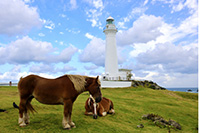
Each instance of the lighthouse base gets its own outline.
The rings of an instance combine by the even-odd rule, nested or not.
[[[125,81],[130,80],[129,75],[130,73],[131,75],[131,70],[127,71],[120,71],[122,70],[118,71],[117,73],[113,74],[105,73],[107,74],[103,73],[101,76],[103,81]]]
[[[101,87],[104,88],[118,88],[131,87],[132,82],[130,81],[101,81]]]

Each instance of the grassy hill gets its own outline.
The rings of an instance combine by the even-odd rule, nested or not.
[[[198,94],[182,92],[174,92],[166,90],[154,90],[147,88],[142,87],[120,88],[110,88],[102,89],[103,96],[108,98],[113,101],[116,114],[112,115],[108,115],[105,117],[99,117],[96,120],[91,117],[93,116],[84,116],[84,110],[85,112],[84,106],[86,99],[89,97],[88,92],[85,92],[78,97],[73,106],[72,119],[76,124],[76,128],[68,131],[62,129],[63,107],[62,105],[45,105],[40,103],[33,99],[32,104],[38,113],[34,115],[31,114],[31,122],[28,126],[21,128],[18,125],[18,110],[12,107],[12,102],[19,104],[19,97],[17,87],[0,87],[0,109],[6,109],[9,113],[0,112],[0,132],[4,133],[13,132],[77,132],[82,132],[80,133],[89,132],[101,132],[105,133],[116,132],[154,132],[158,133],[162,132],[166,133],[169,130],[166,128],[160,128],[151,121],[142,119],[142,115],[152,113],[157,114],[161,116],[167,120],[171,119],[177,121],[182,126],[182,130],[171,129],[171,132],[183,132],[185,133],[198,132]],[[138,124],[143,124],[145,128],[137,128]]]

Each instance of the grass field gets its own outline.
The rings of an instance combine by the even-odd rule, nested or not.
[[[63,105],[45,105],[40,103],[33,99],[32,104],[38,113],[32,114],[30,115],[30,119],[31,123],[27,126],[22,128],[18,126],[18,110],[13,108],[12,103],[15,102],[19,105],[19,99],[17,87],[0,87],[0,109],[6,109],[9,113],[0,112],[0,133],[19,132],[31,132],[29,133],[38,132],[78,132],[82,133],[87,132],[99,132],[107,133],[116,132],[114,133],[123,132],[144,132],[167,133],[169,129],[165,128],[160,128],[156,126],[150,121],[141,119],[142,115],[152,113],[157,114],[161,116],[167,120],[171,119],[179,122],[182,127],[182,130],[177,130],[171,129],[171,132],[175,132],[192,133],[198,132],[198,94],[182,92],[175,92],[164,90],[151,90],[153,89],[139,87],[135,88],[124,88],[102,89],[103,96],[108,98],[113,101],[116,114],[112,115],[108,115],[105,117],[98,117],[98,119],[93,119],[92,116],[84,116],[84,110],[85,112],[84,106],[86,99],[89,97],[88,92],[85,92],[79,96],[75,102],[73,107],[72,118],[73,122],[76,124],[76,128],[69,130],[63,130],[62,126],[63,110]],[[137,128],[138,124],[143,124],[145,128]]]

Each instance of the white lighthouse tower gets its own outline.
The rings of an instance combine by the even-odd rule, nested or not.
[[[106,50],[105,67],[105,77],[103,78],[107,78],[109,80],[117,80],[119,79],[118,70],[118,61],[117,54],[116,41],[116,37],[117,29],[114,23],[114,19],[111,16],[106,19],[106,26],[103,32],[105,33],[106,37]]]

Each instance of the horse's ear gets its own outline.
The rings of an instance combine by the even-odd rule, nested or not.
[[[99,78],[99,76],[97,76],[96,81],[97,84],[101,84]]]

